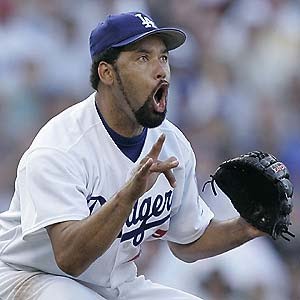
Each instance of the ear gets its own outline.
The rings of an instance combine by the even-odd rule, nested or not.
[[[101,61],[98,66],[98,74],[101,82],[106,85],[110,85],[113,83],[114,79],[113,70],[112,66],[108,63],[103,61]]]

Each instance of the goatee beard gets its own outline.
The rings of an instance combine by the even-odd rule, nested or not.
[[[152,104],[153,98],[152,93],[148,98],[144,105],[135,112],[134,112],[137,122],[144,127],[150,128],[154,128],[160,125],[164,120],[166,116],[167,111],[166,108],[164,112],[154,112],[152,108]]]

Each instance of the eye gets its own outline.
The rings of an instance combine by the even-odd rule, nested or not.
[[[167,63],[168,61],[168,55],[165,55],[161,56],[161,61]]]
[[[138,57],[138,61],[143,62],[147,62],[148,60],[148,59],[147,55],[142,55]]]

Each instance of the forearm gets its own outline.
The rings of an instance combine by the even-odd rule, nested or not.
[[[184,245],[169,242],[170,248],[174,255],[186,262],[192,262],[217,255],[225,252],[241,245],[254,238],[262,235],[263,234],[244,221],[241,217],[224,221],[212,221],[207,228],[204,233],[199,239],[192,243]]]
[[[62,270],[74,276],[81,274],[88,266],[105,252],[112,244],[120,232],[126,220],[130,214],[135,201],[134,199],[129,199],[129,195],[122,190],[107,202],[94,214],[80,221],[72,221],[54,225],[47,228],[50,236],[55,237],[51,239],[57,263]]]

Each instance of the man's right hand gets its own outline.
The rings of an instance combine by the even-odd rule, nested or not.
[[[158,139],[152,147],[150,151],[140,162],[137,168],[133,172],[132,176],[123,188],[123,192],[127,193],[130,198],[136,201],[140,197],[146,192],[152,188],[160,174],[164,174],[164,175],[172,187],[175,188],[176,184],[176,180],[172,171],[172,169],[178,166],[179,164],[178,160],[174,157],[170,157],[166,160],[162,161],[158,160],[158,157],[162,149],[163,145],[165,141],[165,135],[162,133]]]

